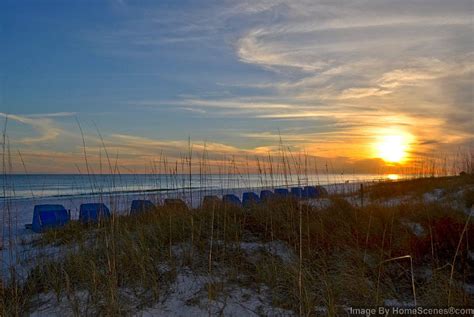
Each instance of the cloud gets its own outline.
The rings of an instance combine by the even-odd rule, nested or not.
[[[0,112],[0,116],[17,122],[23,124],[27,125],[34,129],[37,133],[37,136],[28,137],[24,137],[18,140],[19,143],[26,144],[40,143],[56,139],[63,131],[61,128],[59,128],[51,118],[72,116],[76,113],[64,112],[39,114],[23,115],[9,114]]]
[[[274,171],[283,168],[282,150],[294,160],[306,160],[321,167],[326,165],[330,166],[330,172],[372,172],[380,168],[383,164],[379,159],[360,159],[347,156],[331,157],[308,155],[306,149],[312,151],[311,147],[306,148],[292,145],[283,138],[283,144],[271,142],[275,145],[253,147],[248,149],[241,149],[234,146],[221,143],[204,141],[191,143],[193,154],[193,172],[200,172],[203,168],[209,173],[258,173],[258,167],[269,168],[269,154],[272,158],[272,167]],[[162,140],[123,134],[121,135],[111,135],[104,140],[110,159],[111,167],[105,156],[104,147],[93,138],[86,137],[87,149],[86,147],[88,167],[90,172],[97,173],[101,171],[106,173],[119,171],[123,173],[171,173],[187,171],[186,157],[189,153],[189,142],[180,140]],[[21,150],[20,152],[28,172],[47,172],[62,173],[74,171],[84,173],[86,169],[81,146],[77,144],[75,150],[66,152],[47,149],[43,150]],[[15,151],[12,156],[13,171],[24,171]],[[341,151],[341,155],[350,153]]]
[[[278,78],[288,78],[271,84],[265,83],[255,83],[254,87],[273,87],[276,93],[296,105],[290,110],[280,109],[267,113],[256,114],[259,118],[273,120],[288,120],[315,119],[331,117],[338,123],[350,122],[358,128],[371,133],[387,124],[406,130],[422,139],[430,135],[454,146],[467,141],[473,136],[474,117],[472,111],[473,60],[474,44],[469,38],[472,33],[472,20],[473,8],[469,1],[434,2],[429,5],[422,1],[400,1],[395,4],[390,1],[352,1],[343,5],[328,1],[283,1],[274,6],[263,5],[264,10],[271,10],[277,18],[261,22],[243,34],[237,43],[236,54],[242,62],[274,71]]]
[[[193,116],[226,118],[235,116],[266,121],[275,120],[298,123],[302,120],[320,121],[329,117],[333,118],[334,125],[340,127],[349,122],[359,128],[369,130],[383,120],[374,120],[378,117],[407,119],[405,126],[417,130],[418,120],[426,121],[436,136],[448,134],[469,135],[472,115],[472,94],[467,92],[472,84],[474,44],[471,40],[473,7],[470,1],[461,0],[432,2],[403,0],[396,3],[388,0],[374,1],[357,0],[341,3],[330,1],[255,0],[235,2],[205,3],[198,8],[183,11],[159,6],[145,9],[135,5],[129,12],[135,18],[127,20],[116,29],[106,34],[99,32],[99,36],[105,36],[105,45],[112,44],[113,49],[152,53],[175,44],[194,46],[193,38],[199,39],[200,45],[212,47],[232,47],[238,61],[272,72],[272,79],[261,82],[244,77],[232,80],[230,94],[221,98],[205,96],[208,92],[190,98],[185,96],[176,100],[144,100],[135,102],[138,106],[178,108]],[[226,86],[225,81],[219,79],[217,86]],[[424,131],[410,131],[423,136]],[[253,89],[251,94],[246,95],[247,89]]]
[[[212,142],[206,142],[206,149],[213,152],[213,160],[219,161],[219,156],[236,156],[244,161],[246,156],[277,151],[280,138],[295,151],[307,151],[323,160],[332,158],[341,166],[380,166],[380,161],[370,159],[368,147],[373,138],[387,127],[413,135],[419,148],[414,151],[428,156],[440,149],[455,148],[473,141],[474,131],[473,101],[474,45],[472,38],[472,1],[355,0],[351,1],[317,0],[246,0],[207,2],[184,9],[168,5],[140,5],[128,2],[116,7],[121,17],[112,28],[106,25],[83,34],[100,54],[125,56],[137,59],[153,73],[157,55],[166,52],[180,60],[204,63],[197,66],[213,68],[214,56],[219,58],[219,73],[210,72],[205,82],[215,82],[215,86],[201,89],[201,73],[190,69],[179,74],[180,92],[185,91],[187,95],[167,96],[165,100],[153,94],[129,101],[129,106],[142,110],[165,109],[168,113],[178,111],[185,123],[197,118],[210,125],[215,118],[222,119],[224,128],[214,133]],[[124,165],[138,169],[143,162],[156,159],[163,150],[174,159],[179,159],[181,153],[187,153],[187,140],[168,140],[109,131],[103,135],[110,153],[119,153]],[[11,119],[34,128],[37,135],[20,138],[22,144],[34,144],[57,139],[63,132],[55,120],[73,113],[10,115]],[[88,135],[88,146],[96,164],[101,146],[100,140]],[[81,153],[81,143],[70,143],[75,145],[74,153]],[[224,139],[230,130],[235,136],[231,141]],[[204,151],[204,144],[195,144],[196,151]]]
[[[42,118],[59,117],[69,117],[77,115],[77,113],[75,112],[57,112],[55,113],[49,113],[33,114],[29,114],[25,116],[28,117],[38,117]]]
[[[240,109],[289,109],[293,108],[293,105],[289,104],[254,101],[250,99],[220,99],[216,100],[208,99],[185,99],[177,101],[176,100],[164,101],[136,101],[131,103],[133,104],[143,106],[160,106],[173,105],[182,106],[184,109],[193,107],[204,108]]]

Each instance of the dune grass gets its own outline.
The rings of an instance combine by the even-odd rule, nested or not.
[[[73,221],[63,229],[45,232],[35,244],[63,248],[60,257],[39,259],[25,281],[11,279],[8,285],[0,290],[1,315],[22,315],[35,310],[47,301],[65,306],[66,311],[76,315],[128,315],[154,305],[169,296],[169,287],[183,267],[199,274],[221,278],[206,285],[208,300],[215,300],[233,288],[247,287],[258,291],[263,286],[269,287],[271,305],[302,315],[326,314],[335,316],[344,306],[383,305],[386,300],[427,305],[473,306],[472,297],[463,288],[464,283],[473,277],[472,260],[468,255],[474,243],[474,229],[462,207],[472,203],[472,176],[392,182],[376,185],[367,189],[371,198],[362,206],[351,203],[351,196],[330,195],[324,204],[308,204],[292,199],[280,199],[246,209],[220,204],[187,212],[164,206],[138,216],[113,216],[110,220],[94,225],[83,225]],[[436,189],[444,189],[446,199],[428,202],[415,198]],[[413,198],[394,203],[385,200],[413,194]],[[283,255],[270,248],[278,243],[287,247]],[[246,245],[260,245],[257,253],[247,252]]]
[[[474,185],[474,179],[472,174],[464,174],[461,176],[454,176],[432,177],[404,180],[393,182],[382,182],[371,186],[369,193],[372,199],[380,199],[393,198],[408,195],[416,197],[428,192],[431,192],[436,189],[442,190],[447,194],[456,192],[461,185]],[[470,200],[465,202],[469,204]]]

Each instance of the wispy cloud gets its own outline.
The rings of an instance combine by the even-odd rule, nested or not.
[[[211,126],[219,120],[220,126],[207,134],[206,149],[218,156],[235,155],[241,157],[277,150],[280,138],[296,151],[307,151],[321,158],[342,157],[339,163],[379,166],[379,161],[371,160],[368,148],[376,135],[388,127],[412,135],[418,153],[428,155],[442,149],[453,148],[474,141],[473,89],[474,79],[473,5],[471,0],[433,1],[356,0],[343,2],[330,0],[255,0],[207,2],[188,6],[185,11],[180,5],[142,4],[122,0],[111,3],[118,17],[111,25],[104,23],[89,29],[85,27],[81,34],[96,54],[114,58],[118,56],[134,72],[120,74],[120,78],[133,77],[133,89],[127,86],[127,106],[147,116],[154,111],[171,116],[179,130],[183,125],[190,134],[199,129],[198,124]],[[103,139],[112,153],[119,153],[124,165],[139,167],[140,163],[158,157],[163,150],[175,159],[187,151],[187,139],[153,137],[150,127],[140,129],[134,121],[122,130],[109,123]],[[9,119],[29,127],[30,133],[20,133],[17,139],[22,146],[46,155],[55,155],[41,147],[41,143],[61,139],[63,148],[81,156],[81,143],[77,134],[61,129],[60,120],[75,115],[71,111],[45,114],[8,115]],[[162,82],[138,89],[140,75],[158,74],[173,84],[161,87]],[[87,144],[96,164],[100,158],[101,141],[92,133],[86,133]],[[64,154],[61,158],[69,165],[78,158]],[[204,142],[195,149],[204,150]],[[168,86],[175,90],[168,94]],[[159,120],[168,120],[164,114]]]
[[[75,112],[58,112],[54,113],[47,113],[29,114],[24,116],[29,117],[37,117],[41,118],[60,117],[69,117],[77,115],[77,113]]]
[[[253,8],[246,11],[261,14],[265,11],[271,11],[276,18],[271,20],[266,19],[243,33],[236,45],[236,53],[242,62],[273,70],[281,78],[292,78],[272,83],[255,83],[254,88],[275,88],[273,94],[291,100],[291,109],[278,109],[265,113],[252,113],[259,118],[285,120],[317,119],[331,117],[337,122],[353,122],[360,129],[372,132],[377,128],[387,124],[386,118],[400,118],[395,122],[388,122],[395,127],[402,127],[423,140],[429,134],[454,145],[472,140],[474,135],[473,97],[472,88],[474,71],[472,66],[474,45],[468,38],[472,31],[473,6],[468,1],[436,2],[429,5],[425,2],[403,1],[396,4],[390,1],[353,1],[349,4],[338,5],[333,2],[280,1],[273,5],[265,1],[257,1]]]
[[[23,115],[9,114],[0,112],[0,116],[19,123],[24,124],[29,126],[35,130],[37,134],[36,136],[26,137],[21,138],[17,141],[20,143],[27,144],[39,143],[56,139],[62,132],[63,130],[55,124],[55,122],[50,118],[72,116],[76,113],[63,112],[57,113],[33,114],[27,115]]]

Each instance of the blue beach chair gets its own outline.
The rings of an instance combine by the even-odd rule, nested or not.
[[[303,198],[309,199],[312,198],[317,198],[318,196],[318,191],[316,187],[314,186],[305,186],[303,190]]]
[[[291,195],[296,198],[302,198],[303,196],[303,188],[299,187],[292,187],[291,190]]]
[[[323,187],[318,185],[319,186],[308,186],[304,187],[303,194],[303,198],[309,198],[307,199],[315,198],[319,198],[319,197],[328,195],[328,194],[327,190]]]
[[[278,188],[274,190],[275,197],[276,196],[281,198],[290,196],[289,195],[289,192],[287,188]]]
[[[260,203],[260,199],[258,195],[256,193],[252,192],[244,192],[242,198],[242,203],[244,207],[249,207],[253,204],[257,204]]]
[[[83,223],[96,223],[110,217],[110,210],[105,204],[101,203],[88,203],[84,204],[81,204],[80,207],[79,220]]]
[[[268,190],[262,190],[260,193],[260,200],[263,202],[268,202],[274,195],[274,193],[272,191]]]
[[[169,209],[176,211],[180,210],[182,211],[186,211],[188,210],[188,206],[186,204],[182,199],[176,198],[168,198],[164,200],[164,206]]]
[[[240,207],[242,206],[242,204],[240,200],[236,195],[232,194],[226,194],[225,196],[224,194],[222,200],[224,204],[232,205]]]
[[[145,212],[152,211],[156,209],[156,206],[149,200],[133,200],[131,205],[130,214],[130,215],[134,215],[139,214]]]
[[[208,195],[203,197],[202,203],[201,207],[206,209],[210,209],[217,208],[221,203],[221,201],[219,197],[215,195]]]
[[[70,216],[69,212],[65,209],[63,205],[45,204],[43,205],[36,205],[34,208],[33,220],[31,225],[31,229],[35,232],[40,233],[46,230],[50,229],[59,228],[67,224],[70,220]]]

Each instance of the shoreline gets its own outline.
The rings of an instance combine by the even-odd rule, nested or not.
[[[252,191],[258,194],[262,190],[273,190],[276,188],[285,188],[309,186],[322,186],[331,194],[344,192],[345,193],[353,192],[359,189],[360,184],[371,184],[384,181],[368,180],[366,181],[358,181],[338,183],[333,183],[321,185],[315,184],[293,184],[274,186],[240,187],[225,188],[187,187],[176,189],[161,189],[139,190],[110,192],[66,195],[38,197],[27,197],[11,198],[1,201],[2,207],[2,212],[10,212],[16,216],[16,219],[25,219],[25,215],[22,211],[30,212],[30,219],[32,217],[34,205],[41,204],[62,204],[66,209],[70,210],[72,219],[78,215],[80,204],[85,203],[103,202],[107,204],[111,210],[119,214],[123,214],[128,212],[131,201],[135,199],[148,199],[155,203],[161,204],[165,198],[177,198],[181,199],[191,208],[198,208],[200,205],[204,196],[211,195],[221,196],[227,194],[234,194],[241,197],[244,192]]]
[[[284,175],[277,174],[273,177],[257,174],[242,175],[236,174],[230,178],[225,174],[212,174],[206,175],[201,179],[199,175],[193,174],[190,181],[189,175],[183,174],[178,174],[173,177],[165,174],[155,175],[130,174],[124,175],[103,174],[85,175],[53,174],[47,175],[8,174],[3,176],[6,191],[0,194],[0,204],[6,200],[13,201],[26,199],[59,198],[73,198],[77,196],[88,196],[164,192],[179,192],[197,190],[249,188],[298,186],[298,182],[302,185],[321,185],[325,186],[342,183],[366,182],[392,180],[392,174],[381,175],[377,174],[337,174],[319,175],[315,174],[301,175],[290,175],[286,180]],[[400,179],[411,179],[416,175],[400,175],[395,176]],[[37,181],[37,176],[45,177],[45,181]],[[29,177],[36,179],[27,181],[23,179]],[[49,176],[54,181],[48,181]],[[21,179],[13,179],[18,176]],[[117,177],[115,181],[110,179]],[[92,182],[91,178],[96,179]],[[70,177],[70,180],[64,180]]]

